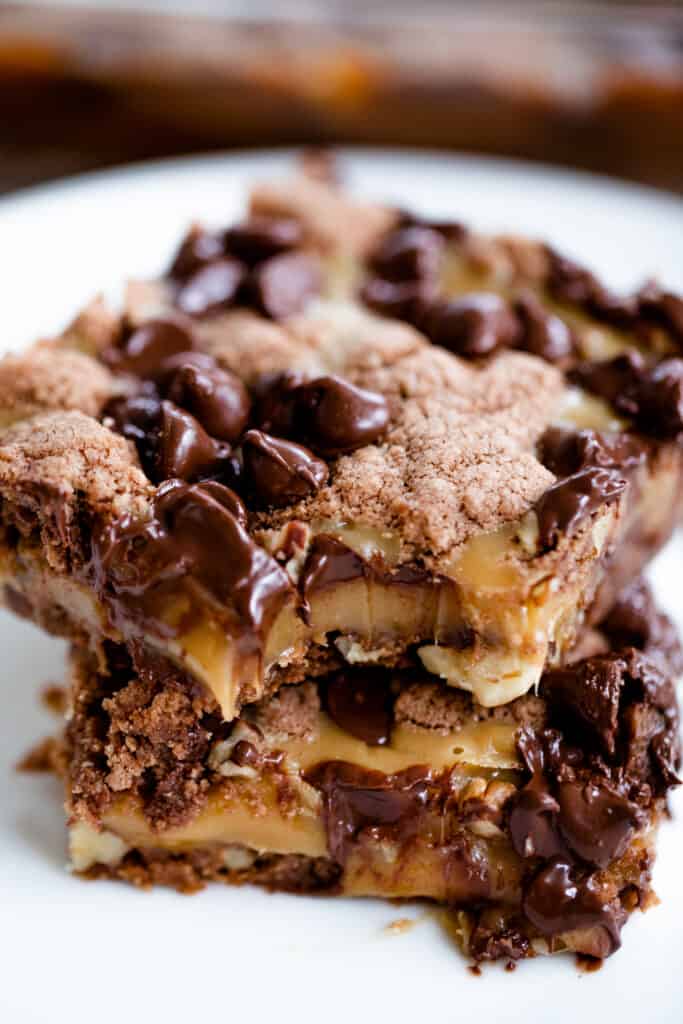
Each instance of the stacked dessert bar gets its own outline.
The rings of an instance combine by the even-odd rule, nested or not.
[[[334,182],[302,175],[288,182],[254,186],[245,219],[224,231],[192,228],[161,280],[133,283],[117,316],[96,301],[58,338],[0,362],[0,586],[7,607],[71,641],[68,720],[56,760],[65,780],[72,866],[79,873],[194,889],[208,880],[249,881],[288,891],[429,898],[450,907],[465,951],[476,959],[517,958],[565,949],[601,958],[615,951],[628,912],[648,906],[656,830],[680,763],[675,681],[683,662],[674,629],[655,607],[639,573],[672,532],[683,510],[683,300],[651,284],[627,299],[612,294],[591,273],[538,242],[478,233],[354,200]]]

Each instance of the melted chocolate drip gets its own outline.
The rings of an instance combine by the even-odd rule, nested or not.
[[[599,886],[592,877],[578,878],[571,864],[559,857],[555,857],[538,871],[526,889],[523,906],[525,915],[541,934],[548,936],[576,929],[586,929],[600,926],[604,931],[604,942],[595,955],[605,958],[620,947],[620,929],[625,916],[624,912],[605,903],[601,897]]]
[[[419,826],[420,812],[427,804],[432,773],[427,766],[414,766],[391,776],[337,760],[319,764],[306,774],[306,780],[322,792],[329,853],[338,863],[343,864],[362,830],[372,829],[374,835],[382,834],[404,839],[416,832]]]
[[[331,536],[324,534],[318,534],[313,541],[301,575],[300,586],[302,594],[305,600],[312,594],[327,587],[361,578],[367,575],[369,570],[366,561],[345,544]]]
[[[587,468],[555,484],[544,493],[535,505],[539,528],[539,539],[542,549],[547,550],[556,546],[561,537],[572,535],[586,517],[603,505],[610,504],[619,499],[628,485],[617,469]]]
[[[292,442],[277,438],[258,430],[249,430],[242,439],[243,477],[245,487],[259,503],[276,507],[289,504],[302,499],[314,493],[326,482],[329,474],[328,466],[305,447]]]
[[[603,434],[588,429],[576,430],[552,427],[545,432],[541,441],[539,455],[541,462],[558,477],[569,477],[589,467],[618,470],[623,475],[628,475],[645,461],[649,444],[627,433]]]
[[[103,529],[94,540],[91,572],[103,600],[109,605],[115,622],[138,621],[141,627],[162,635],[182,633],[204,606],[211,605],[212,613],[222,619],[226,630],[239,638],[247,649],[259,651],[261,635],[293,589],[283,568],[251,539],[243,526],[246,516],[238,497],[217,482],[188,485],[173,479],[158,489],[151,520],[141,522],[127,516]],[[167,603],[177,604],[179,594],[187,596],[187,611],[181,622],[170,624],[161,616]]]
[[[363,668],[355,670],[343,670],[331,677],[327,685],[325,706],[328,714],[339,727],[370,746],[384,746],[389,743],[393,721],[393,695],[391,687],[392,674],[384,669]]]

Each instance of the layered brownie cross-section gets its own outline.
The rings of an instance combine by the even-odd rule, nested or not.
[[[571,665],[543,675],[538,695],[525,695],[497,709],[485,708],[470,696],[418,671],[349,666],[322,679],[282,687],[274,696],[251,705],[230,725],[221,720],[219,706],[192,679],[158,658],[136,669],[122,648],[110,648],[108,672],[102,673],[86,653],[75,650],[71,664],[71,708],[60,762],[66,779],[72,867],[86,874],[193,889],[207,881],[254,882],[279,890],[429,899],[447,906],[464,949],[477,959],[518,958],[566,949],[602,958],[616,950],[627,914],[652,900],[650,879],[656,832],[679,764],[678,715],[673,682],[683,663],[672,624],[655,612],[648,592],[640,583],[627,592],[599,629],[586,633]]]

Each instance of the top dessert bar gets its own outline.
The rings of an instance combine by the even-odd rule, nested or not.
[[[125,644],[135,663],[148,647],[159,650],[210,689],[226,719],[278,687],[333,669],[344,662],[401,665],[415,661],[489,707],[507,703],[534,687],[546,666],[561,665],[581,626],[598,620],[670,534],[683,507],[683,300],[650,284],[628,299],[611,294],[592,274],[542,244],[517,238],[485,238],[454,223],[440,223],[358,201],[319,174],[254,187],[246,219],[226,230],[191,229],[162,280],[132,283],[118,316],[96,301],[60,337],[0,362],[0,561],[4,599],[12,609],[103,654],[107,640]]]

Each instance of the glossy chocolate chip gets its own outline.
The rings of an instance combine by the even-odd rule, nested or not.
[[[187,315],[197,317],[207,316],[230,307],[236,301],[239,290],[245,279],[246,269],[242,263],[232,258],[223,258],[201,267],[182,284],[175,296],[175,305]]]
[[[215,474],[220,470],[221,465],[230,455],[229,448],[219,443],[209,436],[195,417],[169,401],[162,402],[161,421],[156,461],[157,471],[157,480],[176,478],[187,481],[191,481]]]
[[[379,276],[370,278],[362,285],[359,295],[360,301],[372,311],[381,315],[415,324],[420,322],[425,310],[435,301],[438,289],[438,283],[435,278],[428,277],[400,282],[388,280]]]
[[[281,436],[291,436],[293,432],[296,402],[296,389],[305,381],[304,374],[292,372],[263,374],[253,382],[251,388],[254,405],[253,422],[266,431]]]
[[[567,324],[559,317],[545,309],[543,305],[532,292],[518,298],[515,303],[515,311],[521,323],[521,330],[517,344],[519,348],[538,356],[549,362],[563,364],[571,358],[575,348],[573,335]]]
[[[252,273],[249,288],[254,303],[259,312],[272,319],[282,319],[300,312],[304,309],[309,300],[319,293],[322,280],[319,266],[313,257],[303,253],[287,252],[271,258],[259,264]]]
[[[103,411],[103,421],[136,445],[140,462],[147,475],[155,475],[158,433],[162,416],[161,403],[157,395],[143,395],[128,397],[118,397],[111,400]]]
[[[141,377],[153,377],[165,359],[183,352],[187,352],[194,348],[194,338],[187,326],[169,318],[158,318],[147,322],[128,333],[120,345],[110,347],[104,351],[102,358],[114,371]]]
[[[298,221],[288,218],[272,218],[255,216],[242,223],[232,227],[225,232],[223,238],[226,251],[251,267],[276,255],[298,247],[302,241],[302,229]]]
[[[242,636],[248,641],[246,649],[258,650],[265,630],[292,589],[285,571],[249,536],[232,507],[240,508],[239,500],[218,483],[185,484],[178,480],[171,480],[158,487],[152,519],[138,520],[126,516],[108,525],[94,537],[93,573],[96,583],[117,622],[136,620],[146,629],[166,637],[173,629],[162,615],[169,599],[176,601],[179,593],[188,594],[188,621],[183,620],[177,627],[181,631],[191,625],[195,612],[202,622],[206,614],[202,602],[207,601],[223,606],[228,613],[226,624],[233,635]]]
[[[187,279],[203,266],[221,258],[224,254],[223,242],[219,235],[194,227],[188,234],[181,244],[176,254],[169,270],[169,276],[180,281]]]
[[[559,477],[568,477],[590,466],[619,469],[623,475],[634,469],[645,460],[648,444],[634,436],[626,433],[601,433],[588,429],[578,430],[556,427],[547,430],[541,439],[539,457],[542,463],[554,474]]]
[[[604,930],[605,943],[599,954],[607,956],[620,946],[619,929],[625,915],[621,914],[604,901],[599,884],[590,877],[578,877],[571,864],[560,857],[555,857],[542,867],[527,886],[523,903],[524,914],[542,935],[553,935],[568,931],[591,928],[598,926]]]
[[[426,278],[433,278],[437,276],[445,245],[444,238],[438,232],[424,226],[407,226],[393,231],[386,235],[372,256],[370,262],[371,270],[380,277],[390,281],[403,282]]]
[[[567,781],[558,785],[558,799],[560,810],[560,828],[569,848],[583,860],[598,867],[605,868],[615,859],[623,854],[631,839],[636,828],[645,824],[645,815],[631,802],[605,785],[590,781],[584,783]]]
[[[249,430],[242,439],[242,452],[245,487],[260,503],[278,507],[303,499],[316,491],[326,482],[329,472],[327,465],[306,448],[300,445],[268,434],[258,430]]]
[[[324,804],[324,814],[330,855],[340,863],[344,863],[360,832],[367,828],[377,833],[385,830],[393,839],[413,836],[420,823],[420,812],[428,802],[431,773],[426,766],[414,766],[392,776],[342,761],[328,761],[317,765],[307,773],[306,780],[322,792]]]
[[[325,705],[327,713],[341,729],[371,746],[384,746],[389,744],[393,722],[393,697],[391,689],[391,673],[383,669],[358,668],[350,670],[343,670],[329,679],[325,693]]]
[[[602,505],[610,504],[619,498],[627,486],[627,482],[615,469],[588,468],[555,484],[545,492],[535,505],[539,528],[539,539],[542,549],[554,548],[562,536],[571,536],[585,518]]]
[[[535,773],[529,783],[514,796],[509,811],[508,826],[514,851],[521,857],[551,857],[564,851],[564,845],[557,829],[557,817],[560,807],[551,792],[547,780],[539,773]]]
[[[247,390],[236,375],[220,368],[216,364],[199,366],[190,362],[179,364],[166,383],[166,394],[169,399],[191,413],[214,438],[229,442],[235,442],[247,426],[251,403]]]
[[[389,420],[389,413],[386,399],[380,394],[359,388],[336,376],[325,376],[306,383],[296,389],[295,426],[299,436],[315,451],[330,456],[346,453],[379,440],[386,430]]]
[[[520,329],[519,323],[508,302],[494,293],[481,292],[467,294],[457,298],[436,301],[426,312],[420,325],[431,341],[462,357],[471,358],[486,356],[500,348],[514,345],[518,341]]]

